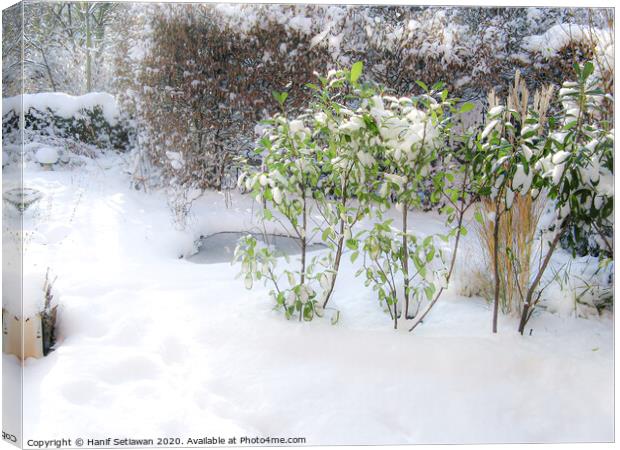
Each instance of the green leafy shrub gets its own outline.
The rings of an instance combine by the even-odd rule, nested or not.
[[[493,251],[491,268],[494,272],[493,332],[497,331],[497,320],[501,287],[500,272],[500,258],[508,259],[516,269],[531,261],[515,261],[516,253],[512,247],[501,243],[506,241],[506,236],[500,236],[502,216],[511,210],[516,196],[547,197],[553,206],[555,218],[540,231],[540,254],[538,265],[529,269],[530,275],[524,280],[517,271],[513,274],[520,299],[521,318],[518,329],[522,333],[541,297],[541,280],[561,238],[569,233],[568,245],[575,247],[583,240],[585,232],[595,236],[601,246],[603,256],[613,254],[613,243],[606,233],[612,223],[613,203],[613,140],[605,103],[612,99],[599,88],[599,79],[594,76],[594,64],[588,62],[582,66],[574,65],[577,81],[564,83],[558,94],[560,112],[547,118],[551,93],[549,89],[535,97],[533,102],[529,102],[527,90],[517,74],[514,85],[505,104],[500,104],[492,94],[486,127],[478,137],[480,175],[477,192],[493,204],[491,215],[493,233],[491,247]],[[481,215],[476,218],[483,224]]]
[[[264,260],[273,261],[274,254],[268,249],[256,250],[256,242],[250,237],[241,241],[237,249],[236,261],[246,261],[241,271],[249,287],[256,279],[265,278],[275,289],[271,292],[278,306],[284,307],[289,317],[295,312],[308,319],[324,312],[333,293],[343,254],[348,249],[353,263],[363,252],[368,283],[374,286],[382,302],[386,302],[393,319],[398,319],[402,303],[407,317],[410,296],[419,311],[423,295],[435,303],[449,279],[456,255],[456,249],[448,271],[442,261],[438,270],[445,271],[438,289],[433,278],[426,279],[429,263],[437,264],[441,253],[431,239],[421,239],[409,231],[406,217],[410,208],[421,205],[420,192],[430,179],[435,186],[434,202],[444,195],[449,203],[444,208],[451,231],[449,236],[456,237],[456,247],[463,228],[463,216],[473,200],[467,188],[471,182],[471,167],[463,172],[463,184],[456,183],[453,174],[443,172],[431,177],[431,164],[440,157],[449,160],[448,141],[451,115],[459,112],[440,83],[431,89],[420,83],[424,91],[420,96],[397,98],[386,95],[381,87],[360,81],[363,63],[355,63],[350,70],[331,71],[326,77],[319,77],[319,85],[309,84],[315,97],[305,112],[291,120],[281,113],[263,123],[269,127],[254,153],[262,158],[261,167],[247,163],[238,183],[263,204],[262,219],[279,225],[300,242],[300,266],[293,271],[285,271],[265,277],[264,272],[255,270]],[[396,204],[402,207],[402,228],[392,236],[390,222],[382,222],[382,212]],[[309,260],[306,254],[310,233],[321,238],[330,250]],[[367,217],[380,222],[371,231],[357,230],[358,222]],[[471,159],[471,145],[466,145],[459,151],[467,162]],[[380,275],[387,260],[393,276],[390,280]],[[288,277],[291,292],[281,289],[280,276]],[[274,96],[283,108],[287,96],[274,91]],[[460,110],[466,112],[471,105],[467,104]],[[456,228],[451,224],[458,217]]]
[[[532,186],[535,192],[544,191],[554,204],[555,214],[554,220],[545,232],[548,245],[541,256],[542,261],[525,295],[519,328],[522,334],[541,297],[541,292],[538,288],[547,266],[563,235],[570,231],[569,245],[576,245],[584,234],[590,234],[600,242],[602,263],[613,257],[613,241],[606,233],[613,225],[613,130],[606,103],[614,99],[600,88],[600,79],[594,75],[594,64],[589,62],[581,66],[574,65],[576,81],[564,83],[558,94],[558,99],[562,106],[561,112],[550,120],[550,130],[535,164],[536,177]]]
[[[315,264],[309,260],[308,249],[311,229],[310,218],[315,207],[316,188],[320,177],[320,167],[317,161],[317,144],[313,142],[311,130],[305,125],[303,117],[288,121],[283,115],[278,115],[270,122],[273,127],[270,133],[261,139],[256,151],[263,155],[262,169],[257,170],[251,166],[240,178],[239,183],[244,185],[246,190],[265,206],[262,210],[262,219],[280,224],[293,238],[298,240],[300,247],[300,257],[299,266],[294,270],[287,270],[277,275],[272,271],[276,268],[273,262],[274,254],[268,249],[257,250],[257,240],[251,236],[242,240],[235,253],[235,259],[243,263],[242,270],[246,278],[246,286],[252,287],[248,280],[262,278],[264,273],[255,269],[261,264],[271,264],[271,275],[265,278],[271,282],[275,289],[272,293],[278,305],[283,307],[289,318],[295,310],[299,312],[299,319],[311,320],[315,315],[316,293],[310,282],[317,279],[317,275],[314,271]],[[280,289],[278,283],[281,275],[286,275],[291,286],[285,290]]]
[[[373,290],[377,293],[380,304],[385,304],[396,329],[403,309],[403,300],[401,282],[406,286],[406,307],[410,299],[414,310],[413,317],[417,314],[424,299],[431,301],[437,291],[437,285],[446,285],[446,271],[442,255],[441,248],[435,245],[433,236],[428,236],[423,239],[411,233],[398,231],[391,227],[392,220],[376,223],[367,234],[362,245],[364,256],[364,267],[359,270],[357,275],[364,273],[366,278],[365,286],[372,286]],[[412,262],[412,270],[402,262]]]

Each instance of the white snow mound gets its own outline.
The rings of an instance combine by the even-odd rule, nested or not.
[[[117,103],[115,99],[111,94],[105,93],[94,92],[79,96],[73,96],[65,93],[57,92],[47,93],[25,94],[21,96],[8,97],[3,99],[3,116],[12,110],[18,115],[33,108],[40,111],[45,111],[49,110],[53,113],[63,118],[69,118],[79,115],[82,110],[92,110],[96,107],[101,107],[104,118],[111,125],[115,125],[118,119],[119,111]]]
[[[59,154],[56,148],[50,147],[42,147],[35,153],[35,157],[37,161],[41,164],[54,164],[58,162],[59,158]]]

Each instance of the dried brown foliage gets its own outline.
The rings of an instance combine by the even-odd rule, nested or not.
[[[153,40],[138,81],[143,90],[138,110],[139,118],[146,131],[143,143],[148,146],[150,159],[162,169],[166,178],[174,178],[179,185],[191,185],[200,189],[211,188],[220,189],[224,186],[227,171],[238,154],[245,150],[253,136],[256,123],[275,111],[277,104],[272,95],[272,91],[290,91],[287,108],[296,109],[305,103],[310,93],[304,86],[328,59],[319,49],[309,49],[302,35],[292,35],[276,23],[266,28],[257,26],[248,33],[239,33],[221,21],[208,5],[178,5],[174,10],[160,10],[152,20]],[[178,152],[182,155],[183,167],[172,167],[165,152]],[[288,47],[283,52],[282,43]]]
[[[516,194],[512,208],[504,213],[500,219],[500,233],[498,266],[500,277],[500,306],[503,314],[520,314],[525,293],[529,285],[532,261],[535,251],[535,241],[537,227],[544,208],[544,203],[541,199],[535,200],[529,194],[524,196]],[[494,243],[494,222],[488,218],[495,212],[495,204],[489,199],[483,199],[481,203],[482,216],[484,219],[482,224],[475,222],[476,232],[488,270],[482,273],[482,295],[491,301],[493,297]]]

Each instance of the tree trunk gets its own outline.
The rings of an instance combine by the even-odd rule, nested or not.
[[[461,235],[461,230],[463,219],[464,212],[460,212],[457,225],[458,229],[455,240],[454,249],[451,260],[450,265],[446,279],[447,285],[449,282],[455,266],[458,249]],[[424,311],[418,318],[409,331],[411,331],[417,327],[423,320],[430,311],[436,302],[437,302],[445,288],[442,286],[435,296],[432,301]]]
[[[53,91],[56,92],[57,90],[56,84],[54,79],[45,53],[43,49],[39,49],[44,62],[44,63],[48,77],[50,81],[51,85]]]
[[[341,259],[343,252],[344,244],[344,240],[345,220],[342,218],[340,218],[339,237],[335,259],[334,261],[333,272],[331,279],[330,286],[326,296],[323,304],[323,308],[325,308],[330,299],[334,289]],[[347,201],[348,201],[347,192],[347,183],[345,180],[342,190],[342,206],[344,211],[346,211]]]
[[[465,213],[472,204],[473,203],[465,204],[465,197],[468,175],[468,171],[466,168],[461,191],[461,208],[457,208],[458,212],[457,230],[453,252],[448,272],[446,276],[446,286],[448,285],[452,275],[455,266],[461,235],[462,234],[461,230]],[[441,287],[431,302],[421,315],[418,318],[409,330],[410,332],[420,324],[437,302],[445,288]]]
[[[397,309],[398,303],[399,302],[395,301],[394,306],[394,328],[396,331],[398,324],[398,313]],[[393,297],[396,301],[396,293],[395,290],[393,293]]]
[[[92,34],[90,24],[90,13],[89,11],[90,5],[87,4],[85,17],[86,23],[86,83],[87,81],[86,89],[87,93],[91,92],[92,88],[92,57],[91,53],[92,39]]]
[[[338,272],[341,259],[343,251],[344,243],[344,220],[341,219],[339,233],[340,235],[337,246],[336,254],[333,267],[334,271],[331,278],[330,283],[329,289],[326,296],[323,304],[323,308],[326,307],[330,299],[334,289]]]
[[[307,217],[306,196],[304,190],[303,196],[303,200],[302,225],[301,248],[301,264],[300,285],[303,286],[305,282],[306,258],[306,239]],[[302,321],[303,309],[303,304],[300,309],[299,321]]]
[[[410,300],[409,291],[409,266],[408,262],[409,256],[408,250],[407,227],[407,220],[408,210],[407,203],[403,203],[402,220],[402,230],[403,234],[402,238],[403,252],[403,263],[402,261],[404,280],[404,289],[405,311],[405,318],[409,320],[409,304]]]
[[[548,251],[538,272],[535,278],[530,286],[526,295],[520,322],[518,330],[521,335],[523,335],[525,326],[527,323],[531,315],[529,310],[535,306],[531,304],[534,293],[540,282],[553,253],[561,237],[561,232],[558,230],[556,235],[550,245]]]
[[[494,270],[494,293],[493,316],[493,320],[492,329],[493,333],[497,333],[497,328],[499,304],[500,287],[499,270],[499,239],[500,217],[499,213],[500,211],[500,204],[498,200],[496,207],[494,222],[493,240],[494,246],[493,258]]]

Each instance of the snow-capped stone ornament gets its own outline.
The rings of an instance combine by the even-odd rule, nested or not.
[[[53,165],[59,161],[59,153],[57,149],[52,147],[42,147],[36,151],[35,156],[36,161],[43,167],[47,169],[52,169]]]

